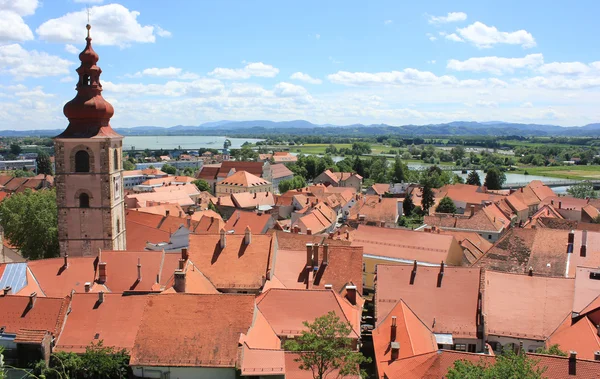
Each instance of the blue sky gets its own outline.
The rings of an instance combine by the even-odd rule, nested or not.
[[[354,123],[423,124],[463,120],[485,121],[496,120],[530,123],[581,125],[600,121],[600,50],[597,40],[600,30],[596,18],[600,5],[591,0],[568,2],[526,1],[300,1],[229,1],[139,0],[115,2],[95,0],[0,0],[0,129],[62,128],[68,123],[62,114],[62,105],[74,96],[78,52],[85,46],[86,5],[90,7],[93,44],[100,57],[105,98],[113,103],[116,112],[111,124],[115,127],[193,125],[208,121],[265,119],[276,120],[304,119],[317,123],[350,124]]]

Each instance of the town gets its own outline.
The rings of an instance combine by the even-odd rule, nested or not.
[[[559,152],[531,145],[482,147],[481,151],[452,140],[436,144],[391,135],[376,142],[354,137],[312,144],[295,143],[306,136],[273,136],[233,146],[230,136],[206,149],[125,148],[128,138],[112,128],[110,120],[119,109],[103,97],[99,56],[92,46],[93,29],[88,23],[85,49],[79,54],[75,97],[63,106],[68,126],[51,140],[35,137],[1,139],[6,158],[0,162],[0,249],[0,378],[146,378],[267,379],[600,378],[600,201],[597,197],[600,158],[596,142]],[[547,182],[534,167],[549,167],[571,167],[569,174]],[[519,162],[540,175],[529,180]],[[506,180],[510,172],[520,173],[526,179]]]

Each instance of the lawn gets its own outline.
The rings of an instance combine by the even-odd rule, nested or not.
[[[600,179],[600,166],[583,166],[585,165],[577,166],[571,165],[569,166],[543,167],[522,167],[515,171],[523,174],[526,170],[531,175],[549,176],[554,177],[568,179],[583,179],[581,180],[590,179],[595,180]]]

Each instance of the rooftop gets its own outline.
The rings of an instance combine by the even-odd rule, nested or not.
[[[246,171],[236,171],[233,175],[229,176],[217,184],[220,185],[224,185],[244,187],[248,187],[263,186],[271,184],[271,183],[264,179],[258,176],[252,174]]]

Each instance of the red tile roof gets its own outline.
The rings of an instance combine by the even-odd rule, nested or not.
[[[377,269],[376,298],[376,316],[379,325],[399,300],[403,300],[428,327],[435,333],[447,333],[452,334],[454,338],[476,338],[477,332],[478,299],[479,295],[480,269],[453,267],[445,267],[440,287],[437,286],[439,280],[440,267],[417,266],[413,284],[410,284],[413,265],[386,265],[378,264]]]
[[[130,364],[134,366],[207,367],[235,367],[238,360],[238,342],[242,333],[247,333],[252,322],[254,310],[254,296],[226,294],[213,295],[165,294],[157,296],[150,296],[146,305],[132,351]]]
[[[377,222],[395,223],[399,215],[398,212],[398,198],[381,198],[377,195],[368,195],[363,198],[363,201],[358,201],[358,208],[354,214],[348,218],[355,220],[360,218],[360,216],[365,216],[365,222]]]
[[[249,187],[262,186],[270,184],[268,181],[256,175],[254,175],[246,171],[239,171],[217,183],[217,185],[226,185],[244,187]]]
[[[164,251],[143,251],[139,252],[127,250],[129,251],[102,251],[100,261],[106,263],[107,280],[103,283],[110,291],[119,293],[127,291],[151,291],[156,283],[158,277],[162,272],[162,268],[165,256]],[[138,263],[141,264],[141,280],[138,282]],[[98,280],[98,273],[96,276]]]
[[[143,218],[134,217],[140,212],[130,211],[126,211],[126,241],[128,249],[137,250],[144,250],[147,242],[154,243],[168,242],[170,238],[169,232],[158,229],[145,223],[140,222]],[[145,214],[145,217],[152,216],[162,217],[163,216]]]
[[[233,230],[235,234],[241,234],[245,232],[246,227],[250,227],[250,229],[253,233],[262,234],[266,232],[271,221],[271,215],[267,214],[259,214],[254,212],[240,211],[234,212],[227,222],[224,227],[228,232]]]
[[[64,328],[56,345],[56,350],[79,353],[83,353],[90,344],[103,340],[103,345],[130,351],[133,346],[148,296],[143,295],[127,296],[109,293],[105,294],[103,302],[99,303],[99,293],[75,293],[71,302],[71,310]]]
[[[248,192],[244,192],[240,193],[231,194],[232,204],[239,208],[254,208],[265,205],[274,206],[275,202],[274,197],[272,192],[257,192],[253,194]]]
[[[93,282],[95,277],[95,257],[68,257],[68,267],[64,269],[64,258],[55,258],[29,261],[27,264],[29,269],[42,290],[45,296],[54,297],[63,297],[69,295],[71,291],[81,292],[85,291],[84,284],[87,282]]]
[[[34,302],[33,307],[29,307],[30,301],[30,296],[5,295],[0,297],[0,322],[0,326],[4,327],[6,333],[12,333],[19,334],[21,330],[49,331],[56,338],[61,331],[66,317],[70,299],[66,298],[37,297]]]
[[[383,195],[388,192],[389,192],[390,188],[390,184],[384,183],[375,183],[377,184],[373,184],[369,189],[373,190],[373,192],[377,195]]]
[[[313,373],[309,370],[305,370],[299,368],[300,364],[297,360],[300,358],[297,353],[285,352],[285,379],[313,379]],[[334,369],[330,372],[329,376],[333,378],[337,378],[339,374],[339,370]],[[360,377],[355,375],[346,375],[343,379],[360,379]]]

